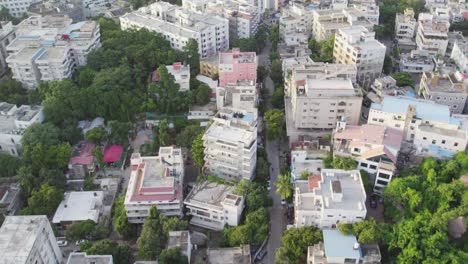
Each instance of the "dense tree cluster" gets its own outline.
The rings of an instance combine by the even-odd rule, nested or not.
[[[289,171],[288,171],[278,175],[278,178],[276,183],[275,181],[276,188],[277,186],[276,193],[280,195],[282,199],[288,199],[292,197],[294,189],[293,188],[291,181],[291,176]]]
[[[125,195],[121,195],[116,199],[114,203],[113,220],[113,226],[115,231],[122,237],[127,239],[136,236],[137,226],[129,223],[124,205],[125,197]]]
[[[466,19],[465,21],[453,23],[451,23],[450,28],[451,31],[460,31],[462,32],[464,36],[468,36],[468,22]]]
[[[104,239],[93,243],[89,242],[85,242],[80,244],[80,250],[87,253],[89,255],[112,255],[115,264],[126,264],[131,263],[132,258],[132,254],[131,249],[128,245],[123,245],[109,239]]]
[[[275,263],[280,264],[298,263],[302,263],[306,261],[307,251],[308,247],[318,243],[323,240],[321,230],[311,226],[307,227],[293,228],[286,230],[281,239],[281,247],[276,250],[275,255]]]
[[[65,234],[68,240],[77,240],[84,239],[97,240],[105,238],[108,235],[109,231],[105,225],[96,223],[92,220],[87,220],[75,223],[68,227]]]
[[[0,171],[0,178],[3,177],[11,177],[16,176],[16,174],[21,165],[21,160],[20,158],[11,156],[11,155],[0,153],[0,168],[2,168]]]
[[[377,26],[373,29],[375,29],[376,33],[379,37],[383,37],[387,36],[390,37],[394,35],[394,31],[396,15],[398,13],[402,13],[407,8],[413,8],[416,14],[416,20],[418,15],[425,10],[425,0],[383,0],[379,7],[380,14],[379,21],[382,26]]]
[[[414,87],[415,85],[414,81],[413,81],[410,73],[406,72],[398,72],[391,75],[396,81],[396,85],[400,87],[407,86],[409,86]]]
[[[278,109],[274,109],[270,110],[265,113],[266,133],[266,138],[269,140],[275,140],[281,138],[284,134],[284,126],[285,122],[284,117],[284,112]]]
[[[313,61],[318,62],[324,62],[331,63],[333,60],[333,55],[334,43],[335,35],[331,35],[327,40],[322,41],[318,41],[313,38],[310,39],[308,45],[312,52],[311,57]]]
[[[261,52],[265,46],[268,36],[268,32],[267,28],[263,27],[260,27],[257,33],[254,37],[248,38],[244,38],[232,39],[230,46],[233,48],[238,48],[243,52]]]

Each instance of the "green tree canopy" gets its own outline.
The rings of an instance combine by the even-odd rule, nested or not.
[[[172,264],[176,263],[181,264],[188,264],[188,260],[186,256],[185,256],[181,253],[180,248],[174,248],[170,249],[166,249],[162,251],[159,257],[158,262],[158,263],[163,264]]]
[[[280,195],[282,199],[289,199],[293,194],[293,187],[291,183],[291,176],[289,172],[287,172],[279,175],[277,181],[276,180],[275,185],[277,188],[276,193]]]
[[[357,163],[353,158],[349,157],[347,157],[335,156],[333,159],[331,166],[336,169],[348,170],[352,170],[356,169],[357,165]]]
[[[156,207],[153,206],[150,211],[150,215],[146,219],[143,226],[140,236],[137,241],[138,247],[138,255],[140,259],[145,260],[154,260],[158,257],[161,252],[165,247],[167,236],[163,230],[163,225],[164,217],[157,211]]]
[[[314,245],[323,240],[321,231],[314,227],[304,227],[300,228],[293,228],[286,230],[281,239],[281,247],[276,251],[275,255],[276,263],[298,263],[298,261],[305,261],[308,247]]]
[[[20,158],[11,156],[11,155],[0,153],[0,168],[2,168],[0,171],[0,178],[3,177],[11,177],[16,176],[21,165],[21,161]]]
[[[124,205],[125,197],[125,195],[121,195],[115,200],[114,205],[113,226],[115,231],[121,236],[126,239],[134,237],[136,234],[137,229],[135,225],[129,223]]]
[[[398,72],[391,75],[396,81],[396,85],[400,87],[407,86],[415,87],[414,86],[414,82],[411,77],[410,73],[406,72]]]
[[[0,83],[0,102],[5,102],[17,105],[27,104],[28,102],[28,95],[27,90],[22,87],[21,83],[15,80],[10,79]]]
[[[132,257],[132,253],[130,247],[126,245],[121,245],[116,242],[109,239],[104,239],[91,244],[92,243],[83,243],[80,245],[80,249],[85,252],[89,255],[113,255],[113,260],[115,264],[127,264],[131,263]]]
[[[65,234],[66,234],[67,239],[72,240],[88,239],[95,240],[101,239],[105,238],[108,234],[108,230],[105,225],[95,223],[93,220],[87,220],[75,223],[68,227]]]
[[[198,87],[194,92],[194,103],[197,105],[204,105],[210,102],[210,99],[212,91],[210,87],[206,84],[203,83],[198,86]]]
[[[203,140],[202,138],[204,134],[204,132],[202,132],[198,134],[193,141],[192,146],[191,152],[194,162],[195,166],[201,170],[201,169],[204,165],[204,151]]]
[[[281,110],[277,109],[273,109],[271,110],[270,110],[265,113],[266,131],[266,136],[268,140],[274,140],[278,139],[283,136],[284,132],[283,125],[284,127],[284,114]]]
[[[101,126],[94,128],[86,132],[85,137],[86,141],[94,143],[100,144],[106,141],[108,137],[108,133],[106,129],[102,126]]]
[[[277,60],[272,61],[270,73],[270,77],[275,84],[277,85],[281,85],[283,83],[283,79],[282,62],[280,59],[275,59]]]
[[[55,211],[62,200],[63,200],[64,196],[63,190],[61,190],[55,187],[51,186],[47,184],[43,184],[39,190],[33,190],[31,195],[28,199],[27,203],[27,207],[23,208],[19,214],[26,215],[46,215],[51,216]]]
[[[184,147],[191,148],[194,140],[199,134],[203,132],[204,129],[198,125],[189,125],[184,128],[181,132],[177,134],[176,138],[176,142],[178,146],[180,146]]]

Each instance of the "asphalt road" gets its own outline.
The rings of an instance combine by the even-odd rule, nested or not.
[[[271,187],[270,194],[273,200],[273,205],[270,210],[270,236],[265,249],[267,254],[263,260],[263,263],[275,263],[275,252],[280,246],[281,237],[285,226],[280,196],[276,194],[276,186],[272,183],[276,182],[279,172],[279,144],[277,140],[273,141],[266,141],[266,149],[270,166],[270,175]],[[267,42],[266,46],[258,56],[259,65],[263,65],[268,69],[270,64],[269,61],[269,56],[271,48],[271,44]],[[270,96],[274,90],[274,85],[271,79],[268,76],[264,83],[269,92]],[[266,101],[268,109],[272,108],[270,97]]]

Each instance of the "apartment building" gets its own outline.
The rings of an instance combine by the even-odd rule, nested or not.
[[[291,91],[296,91],[298,83],[300,84],[308,78],[320,80],[351,80],[351,82],[356,83],[356,77],[357,71],[355,65],[345,64],[338,64],[315,62],[308,56],[304,56],[302,57],[296,57],[283,59],[282,64],[284,83],[285,81],[285,94],[287,97],[291,97]]]
[[[307,260],[307,264],[381,264],[381,257],[380,250],[377,244],[360,244],[354,235],[345,235],[336,229],[325,229],[322,231],[323,237],[323,242],[308,247]]]
[[[206,76],[211,78],[214,79],[219,77],[218,65],[219,63],[219,54],[216,54],[209,57],[200,59],[200,75]]]
[[[408,43],[414,44],[414,39],[416,32],[418,23],[415,18],[415,14],[413,8],[406,8],[403,14],[397,12],[395,22],[395,37],[399,44],[408,45]]]
[[[372,103],[369,113],[368,124],[375,124],[398,129],[403,131],[404,139],[413,145],[416,155],[432,156],[439,158],[445,158],[453,156],[456,152],[465,150],[467,145],[467,123],[466,116],[458,115],[452,115],[448,106],[435,103],[431,101],[406,97],[396,96],[398,97],[386,96],[381,104]]]
[[[312,9],[309,9],[307,5],[297,2],[292,2],[285,7],[281,9],[281,16],[279,20],[279,35],[280,41],[285,43],[288,46],[307,44],[310,36],[312,32]]]
[[[255,52],[241,52],[239,48],[234,48],[229,52],[220,52],[219,55],[218,71],[219,73],[219,87],[225,87],[228,83],[235,84],[239,81],[244,80],[251,80],[255,81],[257,77],[257,63],[258,65],[256,54]]]
[[[379,25],[379,16],[380,12],[379,7],[376,2],[376,0],[350,0],[349,3],[349,7],[353,7],[362,12],[364,17],[370,22],[375,25]]]
[[[421,79],[419,90],[419,92],[426,100],[430,100],[443,105],[447,105],[452,113],[457,114],[463,113],[468,96],[468,80],[459,72],[448,74],[442,74],[438,72],[424,72]]]
[[[78,223],[83,221],[90,220],[94,221],[95,223],[99,223],[102,216],[103,210],[104,196],[104,192],[100,191],[81,191],[77,192],[66,192],[64,195],[64,199],[59,205],[56,211],[52,220],[52,223],[63,228],[66,228],[74,223]]]
[[[6,48],[14,39],[16,35],[15,32],[15,28],[12,23],[13,22],[7,21],[0,21],[0,76],[4,74],[8,69],[7,62],[6,64],[6,59],[8,55]]]
[[[35,123],[42,123],[44,117],[41,106],[34,106],[24,105],[17,107],[16,105],[3,102],[0,102],[0,152],[6,153],[15,156],[20,155],[20,149],[21,139],[26,129],[31,125]]]
[[[27,88],[34,88],[42,81],[62,80],[71,77],[73,73],[78,67],[86,65],[87,59],[87,54],[101,46],[99,24],[94,21],[86,21],[73,24],[71,19],[66,16],[31,16],[24,20],[16,26],[16,37],[7,47],[8,56],[6,61],[13,74],[13,78],[19,81]]]
[[[401,72],[418,73],[428,72],[432,72],[435,68],[435,64],[433,58],[433,56],[429,54],[428,50],[413,50],[408,54],[404,54],[400,55],[400,63],[399,67]]]
[[[189,224],[213,230],[222,230],[227,225],[232,226],[236,226],[240,224],[241,216],[244,206],[244,197],[234,194],[234,186],[205,181],[204,182],[198,183],[190,192],[184,202],[187,210],[187,214],[192,216]]]
[[[222,17],[211,14],[202,14],[195,12],[164,2],[157,2],[127,14],[120,17],[120,22],[122,30],[146,28],[151,31],[162,34],[171,44],[172,48],[182,51],[185,46],[190,39],[196,40],[199,46],[198,48],[200,56],[203,58],[209,57],[219,51],[226,51],[229,47],[229,21]]]
[[[214,264],[249,264],[253,263],[252,258],[250,245],[240,245],[239,247],[221,248],[211,248],[207,249],[207,263]]]
[[[357,82],[364,87],[367,88],[371,85],[376,78],[380,77],[382,70],[385,56],[386,48],[384,45],[375,39],[375,32],[372,32],[362,26],[357,26],[344,29],[339,29],[335,37],[333,56],[336,63],[345,64],[355,64],[357,68]]]
[[[449,30],[450,24],[447,20],[438,17],[432,14],[424,13],[420,13],[418,19],[418,25],[416,38],[416,42],[418,49],[422,50],[426,50],[432,55],[445,55],[448,43],[448,36],[447,34]]]
[[[221,178],[228,179],[241,179],[252,180],[255,174],[257,146],[257,111],[250,111],[228,108],[222,108],[213,118],[213,122],[206,131],[203,136],[204,154],[205,165],[203,170],[208,174],[213,174]]]
[[[20,18],[27,13],[28,7],[33,4],[36,3],[40,2],[40,0],[16,0],[6,1],[7,0],[0,2],[0,7],[4,7],[7,8],[10,14],[11,15],[16,18]]]
[[[403,139],[403,131],[399,130],[395,128],[378,125],[365,124],[360,126],[352,126],[348,125],[344,122],[338,122],[337,127],[333,134],[333,154],[336,156],[350,157],[356,160],[358,164],[358,169],[366,171],[375,176],[374,187],[374,191],[381,192],[388,184],[391,180],[395,172],[399,153]]]
[[[20,208],[22,204],[21,191],[22,190],[19,183],[6,183],[4,184],[0,184],[0,216],[4,217],[10,215],[15,215]]]
[[[113,257],[112,255],[88,255],[87,253],[83,252],[71,252],[69,256],[66,264],[114,264]]]
[[[184,162],[181,149],[176,147],[160,147],[158,156],[151,156],[143,157],[138,153],[133,153],[131,157],[131,173],[124,204],[129,223],[143,223],[148,215],[152,206],[156,206],[159,212],[167,216],[182,216],[183,194]]]
[[[340,78],[325,80],[316,79],[309,75],[305,80],[296,81],[295,88],[291,93],[290,106],[287,103],[286,111],[287,119],[291,119],[291,123],[295,128],[306,129],[333,129],[337,121],[345,118],[351,124],[358,124],[362,101],[362,92],[348,79]]]
[[[203,0],[182,0],[182,7],[193,12],[203,13],[207,13],[215,15],[219,15],[229,20],[229,35],[231,40],[242,38],[250,38],[255,36],[258,31],[261,13],[259,12],[257,7],[247,3],[242,3],[238,1],[224,0],[216,0],[212,2],[208,2]]]
[[[174,78],[176,83],[179,84],[179,91],[183,91],[182,92],[191,90],[190,89],[190,65],[186,65],[181,63],[182,62],[175,62],[175,63],[171,65],[167,65],[166,67],[168,71]]]
[[[297,180],[302,180],[306,179],[310,176],[315,175],[319,175],[322,169],[325,168],[323,163],[323,159],[326,158],[330,151],[324,150],[312,150],[307,148],[305,149],[299,149],[291,151],[291,182],[293,183]]]
[[[253,111],[257,108],[258,98],[256,82],[252,80],[242,80],[244,81],[239,81],[235,84],[228,84],[224,87],[217,87],[216,92],[216,101],[217,109],[221,109],[225,107],[228,107],[236,109],[242,109],[248,111]]]
[[[450,57],[455,63],[458,67],[459,71],[465,74],[468,74],[468,41],[462,40],[464,41],[458,40],[454,42],[454,44]]]
[[[35,215],[33,216],[7,216],[0,228],[0,259],[2,263],[29,264],[29,263],[42,264],[60,264],[62,260],[62,253],[58,246],[54,233],[48,220],[45,215]]]
[[[328,228],[336,228],[337,224],[344,223],[352,223],[359,222],[365,219],[367,211],[365,206],[366,196],[359,170],[350,170],[350,171],[330,169],[323,169],[320,175],[309,176],[307,180],[296,181],[295,188],[294,202],[295,212],[295,225],[297,228],[307,226],[315,226],[321,229]]]
[[[365,17],[362,12],[354,8],[349,8],[345,9],[324,9],[314,10],[312,14],[312,24],[313,38],[318,41],[322,41],[326,40],[333,35],[339,31],[337,30],[348,28],[354,26],[361,26],[371,31],[373,28],[374,24],[369,21]]]

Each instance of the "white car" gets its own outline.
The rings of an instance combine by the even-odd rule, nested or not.
[[[286,205],[287,204],[285,199],[282,199],[281,201],[281,205]]]
[[[272,182],[268,181],[267,188],[268,191],[272,190],[271,189],[271,183]]]
[[[81,243],[87,242],[87,240],[85,239],[80,239],[82,240],[77,240],[75,244],[76,246],[80,246]]]
[[[68,245],[68,241],[64,240],[57,240],[57,243],[59,247],[64,247]]]

